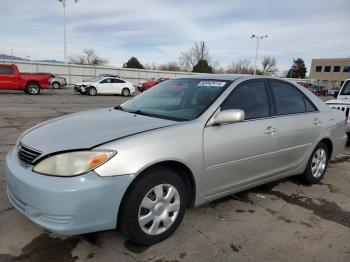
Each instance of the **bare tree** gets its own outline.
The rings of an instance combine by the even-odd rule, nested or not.
[[[254,69],[251,65],[251,63],[249,60],[245,59],[241,59],[236,62],[232,62],[228,67],[226,72],[232,74],[254,74]]]
[[[273,57],[267,56],[269,57],[264,57],[262,61],[262,73],[265,75],[270,75],[274,74],[277,70],[277,66],[276,68],[277,63],[275,58]]]
[[[159,65],[158,69],[160,70],[169,71],[179,71],[183,70],[181,68],[176,61],[172,61],[174,62],[167,62],[169,63]]]
[[[204,41],[198,41],[200,42],[195,42],[193,46],[189,49],[186,51],[181,52],[179,59],[180,65],[187,71],[192,71],[194,65],[199,64],[197,63],[201,60],[206,60],[210,65],[211,59],[209,53],[209,49],[207,45]]]
[[[108,64],[108,60],[106,59],[104,59],[98,56],[93,49],[84,49],[82,55],[78,55],[69,57],[69,63],[73,64],[88,65],[100,66]]]
[[[158,70],[158,68],[157,64],[153,62],[154,63],[149,64],[145,64],[144,67],[145,69],[152,70]]]

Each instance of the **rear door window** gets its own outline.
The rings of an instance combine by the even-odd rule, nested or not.
[[[299,113],[312,112],[317,111],[316,107],[312,103],[304,94],[295,87],[290,84],[280,81],[270,80],[270,84],[274,97],[276,109],[276,114],[279,115],[294,114]]]
[[[124,83],[126,82],[120,79],[112,79],[112,83]]]
[[[14,72],[13,67],[11,66],[0,66],[0,74],[13,74]]]

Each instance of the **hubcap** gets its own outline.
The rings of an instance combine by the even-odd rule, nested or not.
[[[96,94],[96,90],[92,88],[92,89],[89,90],[89,91],[91,95],[95,95]]]
[[[319,148],[314,154],[313,159],[312,157],[311,168],[312,174],[315,178],[319,178],[323,173],[326,167],[327,160],[327,156],[325,151],[323,148]]]
[[[29,91],[31,94],[35,94],[38,93],[39,88],[35,85],[30,85],[29,90]]]
[[[124,89],[123,94],[124,96],[128,96],[129,95],[129,91],[126,89]]]
[[[174,186],[167,184],[160,184],[151,189],[145,196],[141,202],[139,209],[138,217],[138,221],[141,228],[144,233],[151,235],[157,235],[162,233],[169,229],[176,219],[178,215],[180,208],[180,197],[178,192]]]

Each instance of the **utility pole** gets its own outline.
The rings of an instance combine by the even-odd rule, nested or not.
[[[68,0],[57,0],[62,3],[63,7],[64,23],[64,63],[67,64],[67,40],[66,23],[66,1]],[[78,3],[80,1],[78,0],[73,0],[76,2],[74,3]]]
[[[263,39],[268,37],[268,35],[263,35],[259,36],[254,34],[251,37],[251,39],[255,38],[257,41],[256,48],[255,59],[254,74],[255,75],[256,75],[257,67],[257,59],[258,55],[259,41]]]

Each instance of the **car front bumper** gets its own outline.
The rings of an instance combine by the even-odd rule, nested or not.
[[[134,177],[133,175],[118,176],[112,177],[101,177],[92,171],[81,176],[69,177],[57,177],[41,175],[32,171],[32,166],[22,163],[17,157],[16,150],[12,149],[6,157],[5,174],[7,181],[7,192],[9,200],[13,206],[33,222],[51,231],[59,234],[70,235],[86,233],[116,228],[119,207],[124,194]]]

